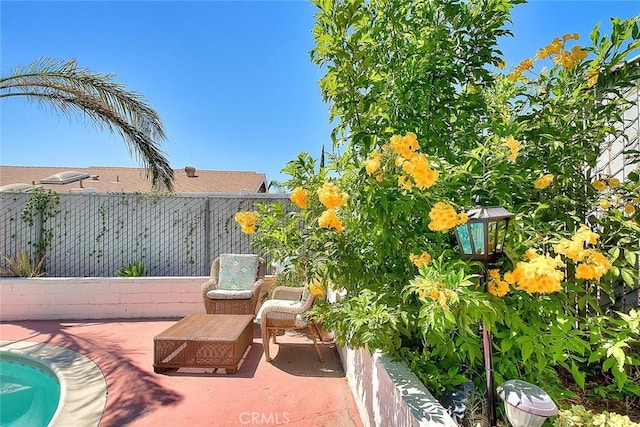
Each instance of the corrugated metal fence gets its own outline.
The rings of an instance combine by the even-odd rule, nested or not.
[[[283,194],[221,195],[184,195],[154,196],[143,194],[60,194],[60,212],[48,221],[47,228],[53,232],[53,239],[46,258],[46,274],[50,277],[101,277],[114,276],[121,267],[135,261],[142,261],[150,276],[195,276],[208,275],[212,259],[222,253],[256,253],[250,245],[250,236],[241,232],[234,219],[235,213],[242,210],[254,210],[257,203],[281,202],[290,207],[288,196]],[[21,218],[21,213],[31,196],[27,193],[0,193],[0,254],[16,256],[20,250],[32,250],[34,242],[39,240],[39,223],[29,227]],[[0,267],[6,267],[6,260],[1,259]]]

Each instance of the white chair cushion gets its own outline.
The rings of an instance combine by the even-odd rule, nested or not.
[[[249,299],[253,297],[253,290],[234,290],[214,289],[207,292],[207,297],[211,299]]]
[[[256,319],[257,323],[261,323],[262,315],[263,310],[268,307],[301,307],[301,302],[297,301],[285,300],[272,299],[264,302],[261,306],[257,314]],[[266,315],[270,319],[287,319],[291,317],[290,313],[275,312],[271,312]],[[302,328],[307,325],[307,321],[303,315],[296,315],[295,326],[297,328]]]

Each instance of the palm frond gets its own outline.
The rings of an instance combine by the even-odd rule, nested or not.
[[[124,85],[112,81],[114,76],[110,74],[93,73],[87,69],[78,67],[75,60],[64,61],[50,58],[41,58],[22,68],[17,68],[11,75],[0,77],[0,99],[15,96],[27,96],[39,102],[52,105],[65,114],[76,112],[89,117],[96,126],[117,133],[123,138],[131,153],[135,153],[142,162],[151,178],[154,186],[162,182],[168,190],[172,190],[174,174],[164,154],[159,148],[159,141],[166,139],[162,123],[156,111],[151,108],[142,95],[134,91],[128,91]]]

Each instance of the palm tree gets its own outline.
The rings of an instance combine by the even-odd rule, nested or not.
[[[139,93],[126,90],[124,85],[112,82],[113,74],[97,74],[77,66],[75,59],[67,61],[47,58],[41,58],[23,68],[17,68],[11,75],[0,77],[0,98],[19,96],[26,96],[45,104],[51,104],[67,115],[71,112],[81,113],[90,118],[97,127],[107,129],[111,132],[117,132],[123,138],[131,153],[135,152],[147,171],[147,177],[151,176],[154,187],[164,186],[169,191],[173,190],[174,173],[159,146],[159,141],[166,139],[159,116]]]

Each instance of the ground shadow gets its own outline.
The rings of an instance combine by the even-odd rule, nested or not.
[[[305,331],[287,331],[286,334],[277,336],[277,344],[270,343],[270,352],[272,359],[271,364],[275,367],[294,376],[319,377],[344,377],[345,373],[336,346],[333,342],[322,341],[318,341],[318,346],[325,362],[320,362],[314,346],[311,339]]]
[[[104,326],[113,323],[134,323],[135,321],[102,322],[98,321],[85,322],[41,321],[21,321],[19,322],[8,322],[32,331],[24,341],[34,340],[70,349],[82,354],[93,360],[102,372],[107,382],[107,401],[105,411],[100,424],[107,426],[126,425],[159,407],[176,404],[184,398],[172,390],[163,387],[150,372],[137,366],[130,356],[143,353],[122,345],[124,340],[115,333],[105,332]],[[97,325],[101,326],[98,330]]]
[[[237,372],[233,374],[226,374],[225,369],[205,368],[191,368],[169,369],[162,373],[162,375],[174,376],[178,377],[182,376],[203,377],[247,378],[253,378],[255,374],[263,354],[263,347],[261,341],[254,341],[245,352],[239,363],[239,367]]]

